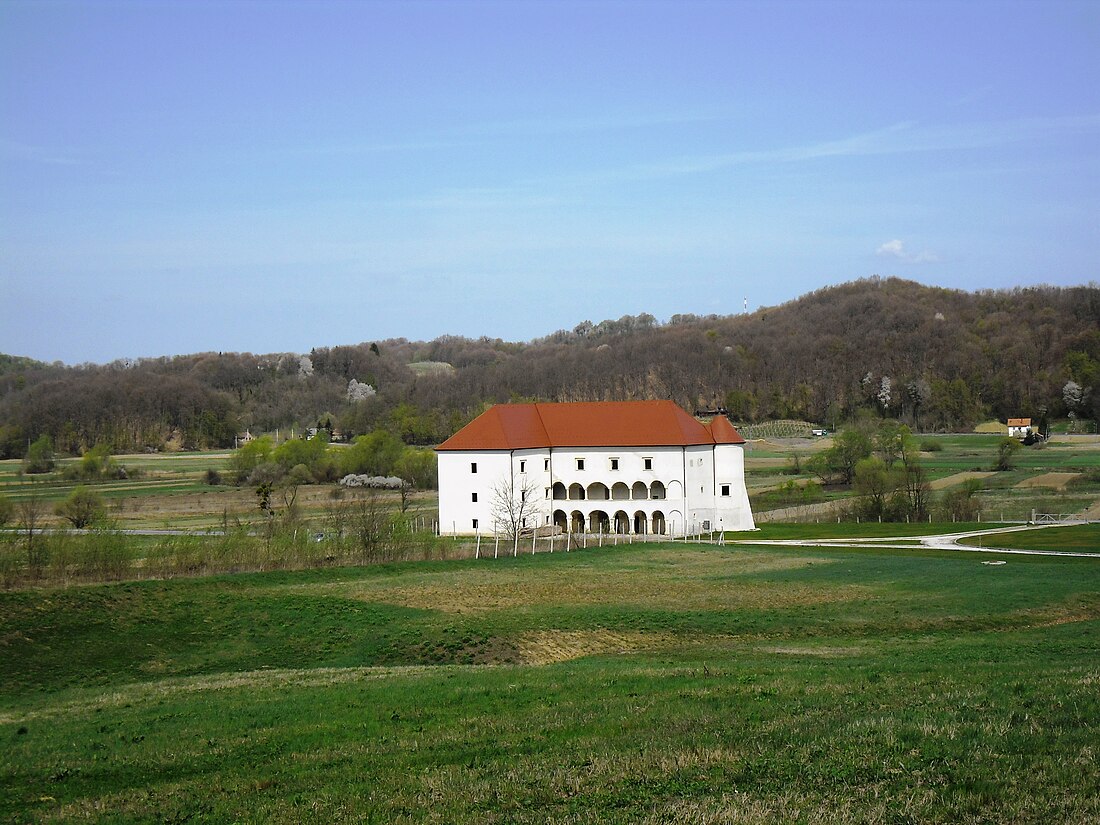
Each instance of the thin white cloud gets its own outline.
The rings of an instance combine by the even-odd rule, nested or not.
[[[1100,133],[1100,114],[1075,116],[1019,119],[1006,121],[937,126],[921,124],[915,121],[903,121],[877,129],[840,138],[802,145],[675,158],[664,161],[606,170],[560,179],[562,183],[587,184],[655,179],[713,172],[723,169],[749,165],[795,163],[842,157],[863,157],[984,148],[1020,142],[1043,141],[1081,134]]]
[[[893,239],[880,245],[876,250],[876,255],[884,257],[890,257],[905,263],[913,264],[937,262],[939,258],[934,252],[927,250],[914,253],[907,250],[903,241],[899,239]]]

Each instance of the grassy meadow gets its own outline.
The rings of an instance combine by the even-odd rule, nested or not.
[[[425,562],[0,592],[0,822],[284,822],[1085,823],[1100,820],[1100,563],[1090,559],[1009,556],[1001,567],[982,564],[990,557],[956,553],[653,544],[511,558]]]

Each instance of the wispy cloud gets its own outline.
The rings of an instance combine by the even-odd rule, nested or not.
[[[1100,114],[1090,115],[1020,119],[996,122],[946,125],[927,125],[914,121],[903,121],[880,128],[843,137],[795,146],[739,151],[698,156],[688,156],[598,173],[605,180],[637,180],[714,172],[722,169],[751,165],[801,163],[830,158],[875,156],[985,148],[1013,143],[1049,140],[1061,137],[1100,132]]]
[[[937,262],[939,258],[934,252],[927,250],[914,253],[907,250],[902,240],[894,239],[884,243],[877,248],[876,255],[895,259],[905,263],[913,264]]]

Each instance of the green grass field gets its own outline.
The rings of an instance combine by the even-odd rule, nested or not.
[[[0,593],[0,821],[192,822],[294,822],[1085,823],[1100,820],[1100,562],[1018,556],[995,568],[968,554],[647,545],[500,560],[435,562]]]

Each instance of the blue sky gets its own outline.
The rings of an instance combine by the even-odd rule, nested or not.
[[[963,290],[1100,280],[1100,2],[535,2],[2,2],[0,6],[0,351],[71,363],[208,351],[292,352],[399,336],[422,340],[448,334],[527,340],[576,323],[631,314],[728,313],[782,302],[827,285],[880,273]]]

